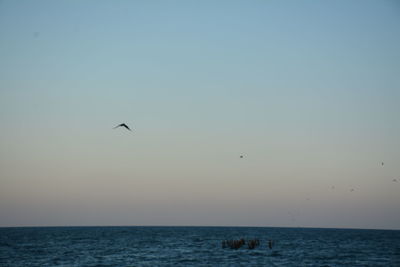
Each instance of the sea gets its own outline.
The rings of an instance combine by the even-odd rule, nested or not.
[[[344,266],[400,266],[400,231],[394,230],[325,229],[315,228],[240,227],[149,227],[30,227],[0,228],[0,267],[41,267],[48,266],[93,267],[154,266],[319,266],[323,267]],[[222,247],[225,240],[238,240],[244,238],[245,244],[239,248]],[[259,245],[252,249],[247,246],[248,240],[259,240]]]

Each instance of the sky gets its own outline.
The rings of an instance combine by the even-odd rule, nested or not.
[[[123,1],[44,1],[2,0],[0,7],[0,226],[149,225],[322,227],[400,229],[400,4],[395,1],[306,1]],[[113,127],[123,122],[130,126],[133,132]]]

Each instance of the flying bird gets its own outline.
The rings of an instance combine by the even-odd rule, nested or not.
[[[398,182],[398,180],[396,179],[391,180],[394,182]]]
[[[114,129],[118,128],[119,127],[124,127],[128,130],[131,131],[131,130],[125,123],[121,123],[123,124],[120,124],[113,128]]]
[[[240,155],[240,158],[243,158],[243,155]]]
[[[381,162],[381,165],[384,166],[384,162]]]

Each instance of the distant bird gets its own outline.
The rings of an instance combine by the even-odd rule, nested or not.
[[[240,158],[243,158],[243,155],[240,155]]]
[[[384,162],[381,162],[381,165],[384,166]]]
[[[394,182],[398,182],[398,180],[396,179],[391,180]]]
[[[113,128],[114,129],[118,128],[119,127],[124,127],[128,130],[131,131],[131,130],[125,123],[121,123],[123,124],[120,124]]]
[[[350,192],[354,192],[355,191],[352,187],[352,189],[350,189]]]
[[[334,188],[335,190],[335,186],[331,186],[332,191]]]

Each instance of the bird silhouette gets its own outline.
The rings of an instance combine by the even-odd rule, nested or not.
[[[391,180],[394,182],[398,182],[398,180],[396,179]]]
[[[243,155],[240,155],[240,158],[243,158]]]
[[[118,128],[119,127],[124,127],[128,130],[131,131],[131,130],[125,123],[121,123],[123,124],[120,124],[113,128],[114,129]]]

